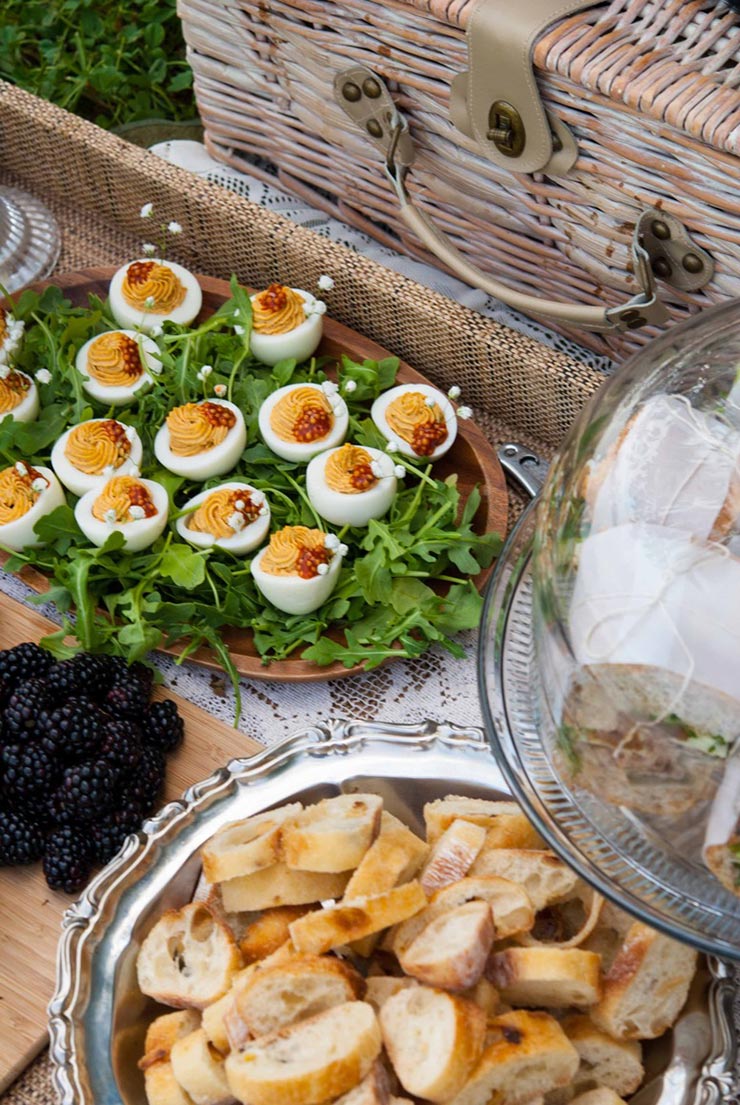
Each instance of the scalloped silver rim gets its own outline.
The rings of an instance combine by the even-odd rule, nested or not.
[[[158,847],[174,839],[183,823],[193,814],[240,783],[265,781],[277,771],[297,765],[306,757],[347,756],[349,777],[356,757],[367,746],[377,750],[388,744],[415,754],[421,751],[440,751],[491,756],[491,748],[482,729],[428,721],[417,726],[340,720],[302,730],[271,748],[248,758],[237,758],[187,789],[182,798],[168,804],[145,822],[140,832],[129,837],[116,857],[92,881],[78,901],[65,912],[58,951],[56,990],[48,1008],[52,1081],[61,1105],[95,1105],[84,1085],[84,1057],[80,1051],[76,1028],[88,1001],[79,977],[84,943],[95,935],[105,908],[124,876]],[[729,966],[709,956],[708,964],[712,980],[708,996],[713,1046],[702,1068],[695,1096],[695,1105],[740,1105],[740,1075],[736,1070],[738,1055],[732,1013],[736,990]]]

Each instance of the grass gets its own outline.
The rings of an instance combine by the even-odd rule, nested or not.
[[[106,128],[154,117],[176,120],[195,119],[197,114],[192,91],[192,73],[186,61],[180,22],[176,13],[176,0],[54,0],[0,0],[0,76]]]

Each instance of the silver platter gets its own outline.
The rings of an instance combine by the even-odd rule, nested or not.
[[[61,243],[59,227],[55,218],[44,204],[33,196],[19,189],[2,186],[0,190],[0,286],[5,292],[13,294],[30,283],[48,276],[52,271],[58,259]]]
[[[310,802],[341,792],[372,791],[381,794],[388,809],[421,832],[423,803],[452,792],[492,798],[510,793],[482,731],[429,722],[416,727],[344,721],[307,730],[252,758],[233,760],[145,823],[142,832],[128,839],[117,857],[99,874],[64,918],[57,962],[57,989],[49,1008],[53,1081],[62,1105],[145,1105],[143,1078],[135,1063],[142,1053],[145,1028],[157,1007],[137,990],[135,960],[143,938],[164,909],[179,907],[191,898],[200,873],[198,850],[222,825],[292,799]],[[649,1105],[737,1105],[740,1083],[735,1075],[736,1049],[731,1010],[735,989],[726,967],[711,959],[700,981],[699,1008],[678,1022],[673,1035],[645,1048],[648,1076],[656,1078]]]

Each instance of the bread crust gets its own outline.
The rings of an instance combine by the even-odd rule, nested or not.
[[[288,868],[329,873],[349,872],[357,867],[380,830],[382,799],[374,794],[343,794],[319,802],[305,809],[296,817],[285,823],[282,830],[282,856]]]
[[[199,1027],[201,1018],[198,1012],[192,1009],[184,1009],[177,1012],[162,1015],[153,1020],[147,1030],[145,1041],[145,1049],[143,1057],[139,1060],[138,1065],[141,1070],[145,1070],[154,1063],[169,1059],[173,1045],[180,1039]]]
[[[577,1088],[586,1084],[591,1085],[595,1082],[621,1096],[630,1095],[640,1086],[644,1076],[641,1044],[635,1040],[621,1041],[614,1038],[594,1024],[590,1017],[584,1014],[571,1014],[560,1023],[568,1038],[579,1053],[581,1064],[574,1080]]]
[[[232,978],[241,965],[241,958],[230,929],[203,902],[192,902],[178,910],[169,910],[158,920],[143,942],[137,960],[137,975],[141,991],[163,1003],[178,1008],[202,1008],[221,997],[230,987]]]
[[[302,803],[292,803],[285,806],[226,825],[213,836],[202,849],[203,872],[210,883],[214,883],[249,874],[276,863],[281,856],[281,829],[287,820],[300,814],[303,808]]]
[[[599,1001],[601,995],[600,960],[597,954],[577,948],[512,947],[492,955],[486,967],[486,976],[499,991],[502,1000],[515,1006],[520,1005],[543,1008],[564,1008],[570,1006],[590,1006]]]
[[[291,938],[297,951],[319,954],[382,930],[416,913],[426,905],[427,899],[418,882],[413,881],[379,894],[353,900],[344,900],[328,908],[307,915],[290,924]]]
[[[296,954],[284,963],[256,971],[248,983],[235,997],[235,1008],[252,1036],[258,1038],[330,1007],[363,998],[366,986],[362,977],[349,965],[334,957]],[[290,1000],[286,1001],[285,995],[290,995]]]
[[[486,829],[482,826],[456,818],[438,839],[422,872],[420,880],[423,889],[429,895],[465,876],[474,862],[486,839]]]
[[[226,1081],[223,1058],[210,1043],[203,1028],[199,1028],[177,1041],[172,1049],[171,1058],[172,1068],[177,1081],[196,1105],[224,1105],[234,1099]]]
[[[494,939],[494,926],[490,905],[481,901],[470,901],[439,916],[429,923],[399,956],[399,962],[406,973],[431,986],[435,986],[445,990],[462,991],[475,985],[481,977]]]
[[[290,869],[281,861],[269,867],[264,868],[249,875],[231,879],[219,884],[224,907],[229,912],[252,912],[281,906],[310,904],[330,898],[338,898],[343,895],[348,878],[347,873],[324,873]]]

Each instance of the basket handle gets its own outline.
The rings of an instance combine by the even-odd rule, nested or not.
[[[486,274],[469,261],[416,203],[407,190],[405,181],[408,170],[414,159],[414,146],[405,117],[400,113],[383,81],[377,74],[363,66],[354,65],[334,77],[335,98],[345,112],[385,154],[385,172],[399,200],[401,217],[406,225],[435,256],[462,279],[516,310],[594,332],[621,331],[665,323],[670,315],[658,298],[649,255],[642,242],[643,231],[640,220],[636,225],[631,246],[635,276],[642,290],[624,303],[614,307],[585,306],[545,299],[515,291]]]

